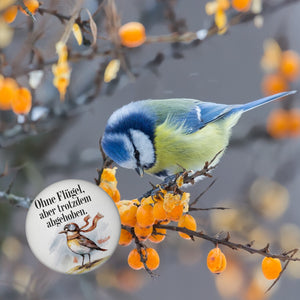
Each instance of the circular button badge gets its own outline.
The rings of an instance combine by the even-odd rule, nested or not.
[[[52,184],[39,193],[30,206],[26,220],[26,234],[29,245],[34,254],[43,264],[52,269],[59,272],[71,274],[79,274],[91,271],[102,264],[109,259],[117,247],[120,235],[121,225],[118,211],[112,199],[99,187],[89,182],[81,180],[65,180]]]

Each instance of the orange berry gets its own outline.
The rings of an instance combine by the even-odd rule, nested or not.
[[[124,229],[121,229],[121,232],[119,241],[119,245],[126,246],[130,244],[132,240],[132,236],[130,232]]]
[[[282,269],[280,260],[277,258],[265,257],[262,262],[262,270],[265,277],[265,278],[270,280],[275,279],[278,277]]]
[[[289,117],[289,112],[283,109],[276,109],[271,112],[267,120],[267,132],[274,138],[282,138],[287,137],[289,128],[289,121],[290,115]]]
[[[18,85],[14,79],[12,78],[6,78],[2,80],[2,83],[0,89],[0,109],[3,110],[10,110],[12,101],[17,97]]]
[[[133,249],[129,254],[127,260],[130,267],[135,270],[138,270],[143,268],[143,263],[141,262],[141,258],[139,253],[138,253],[137,249]]]
[[[133,201],[128,201],[124,200],[116,203],[117,207],[119,211],[121,222],[124,225],[133,227],[136,223],[136,217],[137,207],[134,203]]]
[[[24,3],[25,5],[32,14],[36,14],[35,13],[39,6],[39,2],[36,0],[24,0]],[[26,11],[20,6],[19,7],[20,11],[25,14],[27,15]]]
[[[159,256],[156,250],[152,248],[147,248],[146,251],[147,255],[146,256],[146,263],[147,267],[151,270],[154,270],[158,268],[160,261],[160,260]]]
[[[153,225],[155,220],[154,217],[153,210],[153,206],[150,204],[143,204],[145,205],[140,205],[137,210],[136,215],[137,223],[142,227],[149,227]]]
[[[298,109],[293,109],[289,111],[289,135],[292,137],[298,137],[300,134],[300,110]]]
[[[269,74],[265,76],[262,82],[262,90],[265,95],[270,95],[282,92],[289,90],[289,86],[285,78],[281,74],[277,73],[275,74]]]
[[[178,221],[182,215],[183,211],[183,206],[181,203],[180,205],[176,205],[170,212],[167,212],[167,215],[168,219],[172,220],[173,221]]]
[[[163,207],[163,202],[161,201],[159,201],[155,203],[153,207],[153,211],[154,217],[156,221],[162,221],[167,219],[167,214]]]
[[[148,227],[140,227],[138,223],[136,225],[135,223],[134,229],[135,235],[138,237],[140,241],[144,241],[151,235],[153,228],[152,226]]]
[[[213,273],[220,273],[224,271],[226,267],[227,261],[226,263],[226,258],[225,256],[220,249],[221,248],[216,247],[210,251],[207,257],[207,266],[209,270]]]
[[[23,87],[18,89],[17,97],[13,99],[11,103],[12,109],[13,110],[15,114],[25,114],[29,113],[30,110],[32,105],[32,97],[30,91],[26,88]]]
[[[118,189],[117,189],[113,191],[113,195],[112,198],[114,202],[116,202],[120,201],[121,198],[120,193]]]
[[[250,7],[252,0],[232,0],[232,6],[235,10],[240,11],[247,11]]]
[[[104,168],[102,173],[101,176],[101,180],[99,181],[115,182],[116,180],[116,176],[115,178],[117,168],[115,167],[113,168]]]
[[[5,10],[2,16],[3,16],[3,18],[6,23],[12,23],[15,19],[17,15],[18,9],[16,5],[14,5],[10,7]]]
[[[146,38],[145,28],[142,23],[136,22],[129,22],[120,27],[120,28],[118,33],[121,40],[121,44],[127,47],[137,47],[141,45],[145,42]]]
[[[155,232],[152,233],[148,238],[151,242],[155,243],[159,243],[165,239],[166,233],[166,229],[160,228],[156,228]]]
[[[99,186],[112,198],[114,202],[116,202],[120,201],[121,198],[118,189],[114,188],[110,188],[112,187],[107,183],[105,182],[101,182]]]
[[[190,230],[196,231],[197,225],[195,220],[191,215],[187,214],[186,214],[182,216],[181,216],[178,222],[178,226],[180,227],[184,227]],[[187,239],[191,239],[191,237],[185,233],[179,232],[179,234],[182,238]]]
[[[295,51],[289,50],[282,52],[281,64],[280,65],[280,70],[282,73],[288,80],[293,81],[299,78],[300,72],[300,59],[299,55]]]

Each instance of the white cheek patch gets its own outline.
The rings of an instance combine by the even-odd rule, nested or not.
[[[118,137],[119,138],[123,140],[124,144],[128,154],[130,155],[130,159],[121,163],[119,163],[120,165],[121,166],[125,168],[133,169],[137,167],[136,161],[134,157],[133,158],[134,148],[131,141],[130,140],[126,135],[116,134]]]
[[[140,163],[143,167],[143,165],[152,164],[155,162],[155,157],[154,148],[152,143],[148,135],[139,130],[130,129],[130,133],[132,138],[132,140],[136,148],[139,151],[140,155]]]

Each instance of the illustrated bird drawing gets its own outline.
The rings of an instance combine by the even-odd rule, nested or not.
[[[79,227],[76,223],[69,223],[64,226],[64,230],[58,233],[61,234],[66,234],[67,240],[67,245],[69,249],[73,252],[82,256],[82,266],[84,266],[85,255],[88,255],[89,260],[89,264],[91,264],[91,252],[96,250],[99,251],[107,251],[107,249],[104,249],[100,247],[94,242],[90,239],[80,233],[81,229]]]

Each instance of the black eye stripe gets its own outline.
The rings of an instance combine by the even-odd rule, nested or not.
[[[138,150],[134,147],[134,154],[135,158],[139,164],[140,161],[140,154]]]
[[[134,156],[137,162],[137,165],[140,166],[140,153],[137,149],[133,141],[132,136],[131,134],[129,135],[128,136],[131,142],[134,149]]]

